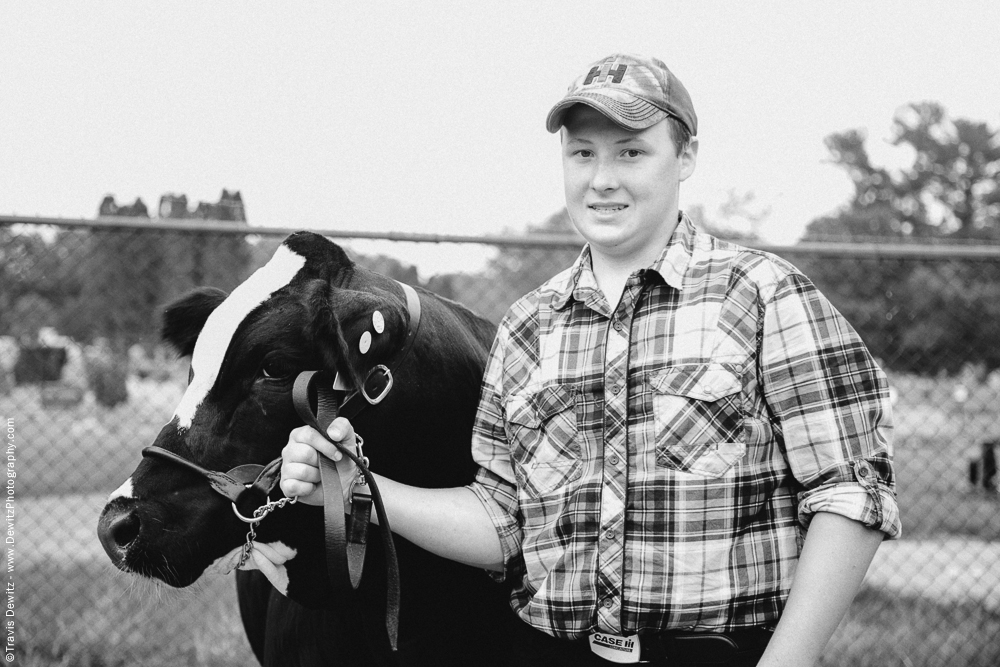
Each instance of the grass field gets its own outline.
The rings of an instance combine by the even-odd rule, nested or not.
[[[240,622],[233,577],[206,577],[189,589],[177,590],[132,578],[118,572],[108,563],[96,561],[60,566],[50,562],[45,565],[23,569],[18,573],[18,587],[25,592],[20,607],[30,612],[22,615],[20,664],[26,667],[51,667],[67,665],[101,667],[174,667],[178,665],[236,667],[256,664]]]
[[[22,590],[46,590],[51,583],[61,581],[68,596],[26,625],[20,664],[26,667],[84,666],[97,667],[173,667],[180,665],[203,667],[242,667],[255,662],[245,638],[236,608],[234,584],[232,577],[212,577],[198,583],[193,590],[177,591],[143,582],[138,584],[100,564],[68,569],[45,567],[21,573]],[[827,667],[937,667],[945,664],[970,667],[996,667],[1000,662],[1000,616],[976,605],[941,605],[925,599],[899,597],[868,589],[860,594],[834,637],[821,664]],[[24,604],[33,605],[30,595]]]
[[[17,585],[19,592],[19,665],[144,665],[242,665],[254,663],[239,621],[232,578],[207,578],[188,590],[176,591],[121,575],[110,565],[96,541],[94,517],[104,495],[120,485],[139,461],[141,447],[150,444],[181,395],[181,385],[132,381],[129,404],[109,409],[87,402],[71,408],[44,408],[34,388],[18,388],[0,401],[0,418],[13,420],[17,444],[17,499],[40,514],[33,525],[19,513]],[[888,579],[862,592],[835,637],[824,665],[880,666],[963,665],[996,667],[1000,662],[1000,606],[981,603],[982,597],[931,592],[934,576],[953,576],[948,567],[979,578],[987,592],[1000,590],[1000,572],[994,564],[962,560],[964,545],[1000,543],[1000,497],[970,490],[966,481],[967,460],[975,444],[983,438],[1000,436],[1000,395],[985,385],[977,386],[961,409],[950,400],[952,383],[903,376],[892,378],[900,397],[896,407],[896,459],[905,542],[941,543],[943,551],[916,569],[920,577],[904,576],[904,585],[890,588]],[[72,507],[81,497],[73,494],[89,494],[86,508]]]
[[[834,635],[820,664],[827,667],[995,667],[1000,664],[1000,614],[989,612],[977,605],[942,605],[923,598],[902,598],[866,588],[856,598],[847,616]]]

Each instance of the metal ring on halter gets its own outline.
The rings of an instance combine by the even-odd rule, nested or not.
[[[245,523],[252,524],[256,523],[260,521],[262,517],[258,517],[248,518],[241,514],[237,507],[235,502],[232,502],[231,505],[234,512],[238,519],[239,519]]]

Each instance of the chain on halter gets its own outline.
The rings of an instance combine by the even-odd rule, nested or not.
[[[253,516],[249,518],[241,514],[233,501],[231,505],[235,514],[242,522],[249,524],[249,528],[239,561],[236,567],[241,568],[246,564],[253,550],[256,533],[255,529],[257,524],[271,512],[290,504],[295,504],[298,500],[297,496],[290,498],[284,497],[274,501],[269,500],[254,511]],[[356,440],[356,453],[366,466],[370,463],[368,457],[364,456],[363,451],[364,440],[359,434],[355,434]],[[359,469],[352,486],[359,483],[364,484],[364,480]]]
[[[242,568],[248,560],[254,548],[254,542],[256,535],[255,529],[257,524],[272,511],[297,502],[297,497],[290,498],[284,497],[274,501],[269,501],[255,510],[253,514],[253,518],[249,519],[241,514],[234,503],[232,505],[235,515],[242,521],[249,524],[249,530],[246,536],[246,541],[243,547],[240,559],[237,565],[237,569]]]

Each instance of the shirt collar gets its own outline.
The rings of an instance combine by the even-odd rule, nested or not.
[[[657,276],[670,286],[679,291],[683,289],[683,280],[691,261],[696,231],[689,217],[680,212],[678,224],[660,255],[646,270],[649,279],[650,274]],[[598,289],[596,278],[593,273],[591,249],[588,242],[568,273],[564,283],[556,287],[553,308],[560,310],[566,307],[572,298],[584,304],[592,298]]]

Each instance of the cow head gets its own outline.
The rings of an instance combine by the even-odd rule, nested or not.
[[[338,246],[315,234],[299,233],[289,236],[267,264],[228,295],[216,289],[198,289],[165,308],[163,336],[180,354],[191,357],[189,384],[174,413],[153,444],[208,469],[223,472],[242,464],[264,464],[278,457],[290,430],[301,424],[291,401],[292,383],[300,371],[318,369],[339,374],[350,385],[358,386],[362,371],[400,346],[407,329],[406,305],[393,281],[356,267]],[[234,567],[246,538],[247,526],[235,519],[230,502],[212,491],[204,478],[183,467],[161,459],[144,458],[126,482],[111,495],[99,521],[98,533],[108,555],[119,569],[163,580],[173,586],[187,586],[214,564],[225,571]],[[303,554],[322,559],[322,532],[312,522],[321,521],[317,509],[299,505],[283,508],[280,522],[267,518],[257,528],[257,542],[289,570],[283,574],[286,591],[294,568],[323,572],[321,561],[311,564]],[[358,343],[364,332],[372,329],[373,312],[380,311],[385,326],[364,349]],[[309,604],[308,586],[296,598]]]

